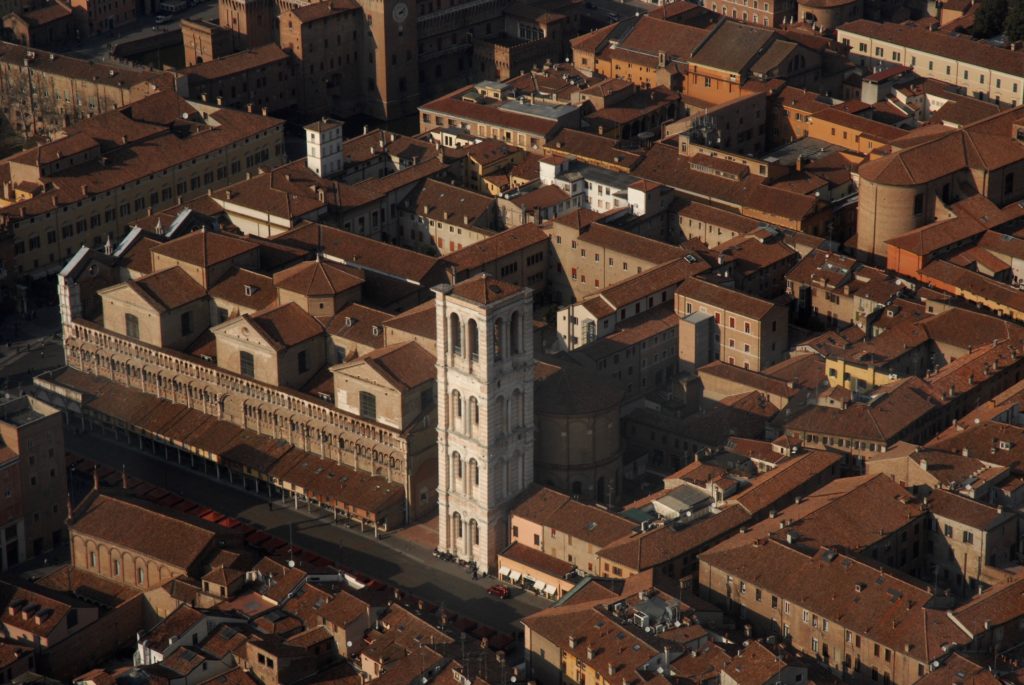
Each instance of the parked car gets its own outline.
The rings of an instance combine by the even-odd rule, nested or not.
[[[487,591],[488,594],[502,599],[506,599],[510,597],[511,593],[510,589],[506,586],[499,584],[489,587]]]

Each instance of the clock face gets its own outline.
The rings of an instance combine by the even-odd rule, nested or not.
[[[408,6],[404,2],[400,2],[394,6],[392,14],[395,21],[401,23],[407,19],[409,12]]]

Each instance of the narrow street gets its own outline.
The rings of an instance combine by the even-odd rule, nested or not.
[[[67,435],[67,451],[117,470],[124,468],[129,476],[163,488],[204,506],[259,527],[284,540],[291,539],[294,544],[351,569],[399,588],[416,597],[435,603],[478,622],[510,634],[522,630],[519,619],[551,604],[546,600],[521,590],[514,590],[511,599],[503,600],[487,595],[486,589],[496,581],[492,578],[472,579],[464,568],[433,558],[431,551],[395,535],[376,541],[371,533],[334,523],[328,514],[315,515],[275,502],[271,508],[264,497],[243,491],[224,482],[205,478],[190,469],[166,462],[124,444],[88,435],[79,436]]]

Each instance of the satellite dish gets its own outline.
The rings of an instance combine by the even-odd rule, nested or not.
[[[289,568],[295,568],[295,562],[293,559],[289,559],[289,560],[287,563],[287,564]]]

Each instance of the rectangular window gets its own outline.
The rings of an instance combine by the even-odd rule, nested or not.
[[[137,317],[132,314],[125,314],[125,335],[134,339],[139,339],[139,322]]]
[[[360,416],[372,420],[376,420],[377,416],[376,398],[374,394],[360,390],[359,397],[359,404]]]
[[[239,360],[240,374],[249,378],[254,378],[254,357],[250,352],[242,351],[239,354]]]
[[[190,335],[192,331],[192,321],[191,312],[183,312],[181,315],[181,334],[184,336]]]
[[[299,373],[305,373],[308,369],[307,354],[305,350],[298,352],[298,369]]]

